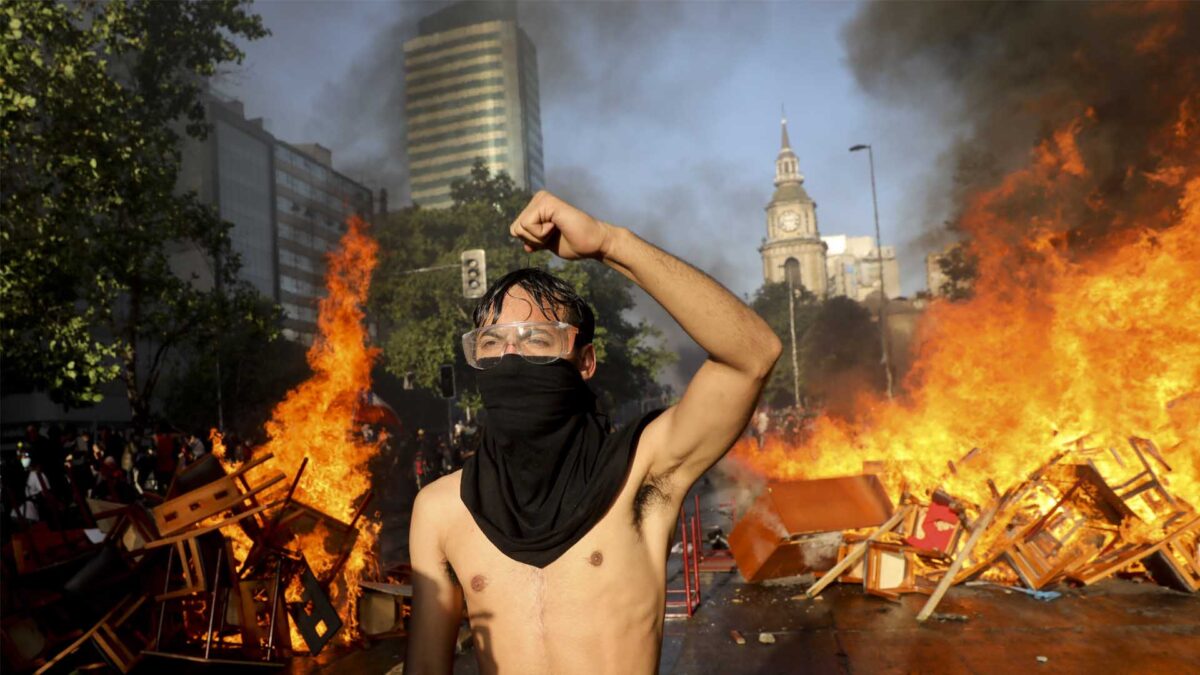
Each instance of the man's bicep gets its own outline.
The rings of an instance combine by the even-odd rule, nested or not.
[[[689,485],[720,459],[744,430],[766,380],[748,376],[727,365],[709,359],[698,370],[678,403],[667,411],[655,422],[659,424],[653,473],[670,473]]]
[[[447,673],[451,671],[454,642],[461,619],[463,603],[462,592],[445,558],[437,526],[438,515],[430,502],[428,489],[419,493],[413,508],[409,541],[413,589],[413,605],[406,663],[406,673]]]

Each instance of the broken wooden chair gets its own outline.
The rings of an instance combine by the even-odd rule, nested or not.
[[[1191,593],[1200,592],[1200,525],[1189,532],[1185,532],[1170,541],[1160,550],[1145,559],[1143,563],[1151,577],[1159,584],[1173,589]]]
[[[120,673],[128,673],[141,659],[145,638],[137,631],[126,626],[130,619],[146,600],[145,596],[131,596],[122,600],[107,613],[90,629],[69,646],[39,668],[34,675],[41,675],[49,671],[91,640],[96,647]]]
[[[221,476],[183,494],[167,500],[153,509],[152,513],[159,533],[164,536],[179,532],[228,510],[237,511],[258,506],[255,496],[286,477],[282,472],[275,472],[257,485],[251,487],[244,478],[246,472],[270,459],[273,455],[267,454],[241,466],[233,473]],[[247,506],[246,501],[252,502]]]
[[[1177,539],[1200,531],[1200,514],[1190,513],[1178,513],[1168,519],[1166,524],[1170,529],[1168,534],[1153,545],[1129,542],[1111,547],[1087,564],[1072,572],[1069,578],[1083,585],[1090,585],[1115,574],[1134,564],[1146,559],[1165,548]]]
[[[1162,458],[1153,442],[1148,439],[1129,437],[1128,442],[1141,466],[1142,470],[1118,485],[1112,486],[1112,490],[1125,502],[1132,505],[1138,496],[1155,515],[1162,516],[1179,510],[1179,505],[1164,485],[1161,479],[1147,459],[1148,454],[1166,471],[1172,470]]]
[[[916,549],[902,544],[888,543],[876,540],[869,542],[864,559],[863,589],[866,593],[897,602],[902,594],[917,591],[915,575],[916,561]]]
[[[305,558],[301,555],[300,562],[300,580],[302,588],[302,594],[299,602],[288,603],[288,611],[298,631],[313,655],[318,655],[339,630],[343,624],[324,587],[313,573]]]
[[[172,547],[167,561],[167,582],[163,593],[155,597],[156,601],[161,601],[194,594],[207,590],[204,562],[199,540],[205,535],[254,516],[278,504],[260,505],[207,526],[195,528],[148,543],[145,548],[152,549],[168,546]],[[173,565],[177,560],[183,586],[175,589],[169,587]]]

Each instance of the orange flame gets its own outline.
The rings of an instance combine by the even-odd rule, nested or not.
[[[224,444],[223,436],[219,430],[214,427],[209,430],[209,438],[212,444],[212,452],[219,457],[223,457],[226,452],[226,448]]]
[[[364,441],[352,421],[360,395],[371,387],[370,370],[380,350],[369,346],[363,311],[379,245],[365,233],[366,223],[353,216],[337,250],[329,255],[326,281],[329,293],[319,303],[318,334],[306,357],[314,375],[286,395],[275,408],[266,429],[269,440],[254,453],[272,452],[274,458],[264,470],[282,470],[293,478],[305,456],[310,460],[293,498],[348,524],[371,486],[367,462],[380,451],[377,443]],[[358,582],[368,563],[379,529],[366,517],[358,519],[358,538],[335,583],[330,586],[331,599],[347,627],[338,637],[346,643],[356,637],[356,600],[359,594]],[[329,544],[326,528],[320,527],[299,539],[299,544],[318,579],[326,575],[341,558],[341,552]],[[294,646],[301,646],[293,626]],[[288,600],[295,600],[294,593],[289,589]]]
[[[1146,179],[1134,205],[1111,209],[1093,186],[1078,142],[1099,123],[1090,109],[1035,148],[1028,166],[1009,175],[993,189],[976,195],[959,221],[980,264],[972,300],[962,302],[934,302],[921,321],[916,363],[905,382],[906,397],[891,402],[864,395],[855,425],[829,416],[818,417],[807,440],[794,446],[779,438],[769,438],[761,451],[753,440],[742,440],[732,455],[767,477],[813,478],[860,473],[865,461],[881,460],[892,469],[883,476],[895,496],[905,489],[920,493],[940,486],[979,505],[988,500],[988,477],[1003,492],[1060,451],[1097,450],[1094,463],[1115,484],[1137,472],[1114,455],[1129,449],[1129,436],[1155,439],[1174,471],[1167,475],[1174,495],[1200,504],[1200,242],[1200,152],[1194,118],[1200,96],[1191,97],[1164,131],[1146,136],[1149,147],[1162,148],[1160,165]],[[1076,224],[1109,225],[1096,241],[1071,242],[1067,234]],[[977,448],[965,466],[949,469]]]

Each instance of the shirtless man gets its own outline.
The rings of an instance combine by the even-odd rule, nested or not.
[[[630,231],[596,219],[544,191],[536,194],[509,230],[528,252],[547,249],[565,260],[595,259],[623,273],[661,304],[709,355],[676,405],[605,438],[588,416],[575,413],[588,406],[584,383],[597,369],[590,310],[559,281],[570,297],[552,288],[554,278],[542,272],[485,297],[475,317],[477,329],[463,337],[468,362],[475,366],[488,417],[481,449],[468,465],[420,490],[413,509],[410,534],[414,597],[406,674],[450,673],[455,639],[465,603],[481,669],[484,673],[653,673],[658,665],[664,616],[666,560],[678,513],[690,486],[727,451],[743,430],[782,347],[771,329],[736,297],[700,271],[638,238]]]

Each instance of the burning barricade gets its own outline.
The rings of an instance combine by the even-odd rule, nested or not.
[[[887,597],[914,591],[931,594],[918,618],[927,619],[948,587],[971,579],[1039,590],[1060,582],[1087,585],[1118,574],[1141,574],[1188,593],[1200,589],[1200,341],[1195,330],[1200,324],[1200,122],[1194,67],[1170,85],[1147,75],[1168,45],[1183,45],[1163,38],[1121,52],[1121,63],[1148,85],[1146,96],[1121,96],[1130,109],[1107,106],[1111,89],[1056,88],[1072,78],[1055,79],[1056,105],[1020,107],[1038,128],[1023,162],[1011,144],[1005,168],[973,176],[956,195],[951,229],[971,270],[960,298],[931,300],[916,331],[912,364],[894,400],[864,392],[856,402],[853,421],[821,414],[804,438],[740,442],[732,456],[769,483],[766,493],[729,539],[744,574],[753,578],[774,549],[787,546],[824,559],[805,568],[797,557],[789,570],[827,573],[808,591],[811,596],[836,579],[861,583],[868,592]],[[870,525],[821,527],[840,535],[817,546],[817,531],[790,529],[787,511],[769,503],[775,496],[808,488],[780,482],[809,480],[872,473],[895,504],[872,514]],[[1187,5],[1131,8],[1127,16],[1102,11],[1083,15],[1126,39],[1144,29],[1166,37]],[[1108,52],[1070,49],[1073,68]],[[851,496],[843,494],[820,508],[853,512]],[[992,131],[1013,124],[1007,112],[989,119]],[[976,136],[972,154],[1003,136]],[[1182,60],[1195,64],[1193,49]]]
[[[329,258],[329,296],[321,301],[318,323],[320,334],[307,355],[314,374],[277,405],[267,426],[268,442],[234,461],[214,430],[213,450],[177,473],[162,499],[126,505],[97,502],[89,504],[94,536],[80,544],[79,559],[88,562],[70,567],[62,593],[18,589],[13,599],[33,618],[34,628],[19,644],[6,627],[5,655],[21,669],[39,665],[38,673],[69,668],[96,653],[121,672],[128,672],[145,656],[227,664],[280,664],[296,653],[319,654],[334,638],[347,642],[357,637],[359,583],[382,575],[372,563],[379,523],[366,512],[371,504],[369,460],[379,452],[380,440],[356,432],[355,413],[370,385],[370,368],[376,352],[368,347],[361,312],[375,260],[376,244],[362,232],[363,223],[353,218],[339,250]],[[53,573],[55,551],[21,533],[13,537],[18,570],[31,587]],[[376,583],[385,590],[403,594],[403,586]],[[65,633],[55,631],[71,626],[83,629]]]
[[[1151,440],[1131,437],[1126,448],[1089,448],[1081,440],[1072,450],[1058,454],[1004,494],[994,492],[985,504],[968,503],[936,489],[925,504],[906,494],[894,510],[875,475],[845,478],[770,482],[748,513],[736,525],[729,540],[741,573],[749,582],[820,571],[825,574],[806,591],[813,598],[834,581],[860,584],[867,593],[894,600],[904,593],[924,593],[931,597],[917,618],[928,619],[949,586],[974,580],[1017,585],[1036,591],[1060,582],[1086,585],[1120,574],[1144,574],[1161,584],[1185,592],[1200,592],[1200,512],[1170,492],[1164,477],[1172,470]],[[845,532],[831,526],[838,522],[854,522]],[[1121,473],[1109,473],[1111,467],[1128,469]]]

